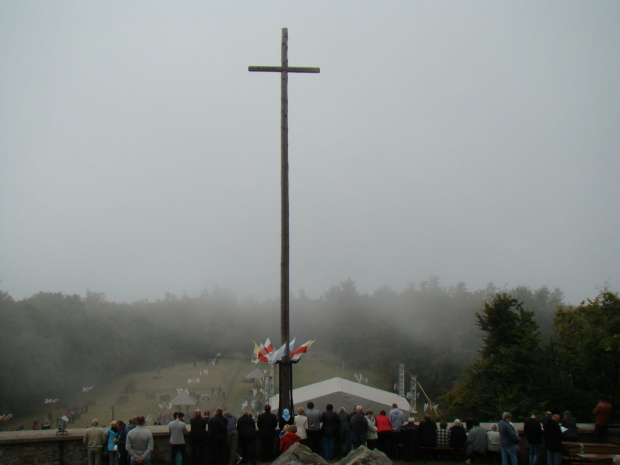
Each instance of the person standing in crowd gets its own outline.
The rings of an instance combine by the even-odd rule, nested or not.
[[[406,423],[402,426],[401,431],[402,448],[401,451],[401,459],[407,461],[413,461],[416,457],[415,451],[419,446],[419,426],[415,422],[415,417],[409,417]]]
[[[286,425],[288,428],[286,432],[281,439],[279,448],[282,453],[286,452],[294,443],[300,442],[300,438],[297,434],[297,427],[294,425]]]
[[[228,422],[223,416],[223,411],[221,408],[217,408],[208,423],[208,429],[210,438],[211,456],[211,465],[226,465],[228,460],[226,436],[227,438],[227,430]]]
[[[291,414],[289,410],[290,409],[283,409],[279,419],[279,428],[281,431],[283,430],[285,425],[290,425],[294,424],[294,419]]]
[[[333,411],[333,404],[327,404],[325,411],[321,413],[321,431],[323,446],[323,455],[326,460],[331,460],[334,456],[335,440],[339,432],[340,424],[337,413]]]
[[[183,420],[185,415],[181,412],[174,412],[174,420],[168,424],[168,427],[170,435],[169,444],[170,442],[171,460],[171,465],[183,465],[187,464],[185,437],[189,433]]]
[[[593,414],[595,418],[594,438],[595,442],[603,443],[607,442],[608,434],[608,429],[611,422],[612,406],[607,400],[605,396],[600,396],[599,402],[593,411]]]
[[[297,434],[300,438],[302,444],[307,445],[307,437],[308,420],[305,414],[305,410],[303,407],[299,407],[297,411],[298,414],[294,417],[294,423],[297,429]]]
[[[435,422],[431,420],[430,415],[425,415],[424,420],[420,422],[419,429],[419,438],[421,447],[435,447],[436,443],[436,433],[437,427]]]
[[[528,442],[529,452],[529,465],[538,465],[540,457],[543,433],[540,422],[538,420],[538,413],[536,410],[532,412],[530,417],[524,423],[524,434]]]
[[[337,415],[340,424],[339,433],[340,443],[342,451],[345,455],[349,452],[351,448],[350,437],[350,415],[346,412],[345,407],[341,407]]]
[[[390,439],[392,434],[392,428],[385,410],[381,410],[375,419],[377,430],[377,434],[378,438],[377,445],[378,449],[385,453],[386,455],[391,453],[391,443]]]
[[[256,465],[256,425],[252,416],[249,411],[245,411],[237,421],[237,427],[240,450],[243,462],[252,465]]]
[[[472,461],[476,462],[485,457],[487,449],[487,435],[485,430],[480,426],[480,422],[476,419],[472,419],[472,425],[471,429],[467,435],[466,444],[466,454],[468,458],[468,464]]]
[[[99,425],[98,419],[94,418],[92,421],[91,426],[87,429],[82,442],[87,445],[88,465],[101,465],[101,460],[103,448],[106,443],[106,438],[104,430]]]
[[[278,446],[278,450],[281,450],[281,442],[283,437],[289,430],[291,425],[287,425],[284,425],[284,429],[279,431],[279,441],[280,445]]]
[[[258,416],[257,422],[257,426],[260,433],[261,443],[261,456],[263,462],[272,462],[274,459],[274,443],[276,435],[275,431],[278,424],[278,419],[271,411],[271,406],[267,403],[264,407],[264,412]]]
[[[362,406],[357,405],[355,410],[355,414],[351,417],[350,422],[351,449],[355,449],[362,445],[366,445],[366,438],[368,426],[367,420],[364,414]]]
[[[455,450],[455,455],[460,459],[461,449],[465,448],[467,439],[467,435],[461,421],[459,419],[455,419],[451,428],[450,426],[450,447]],[[486,431],[485,433],[485,444],[486,442]]]
[[[542,429],[544,430],[547,424],[548,423],[552,421],[552,415],[553,415],[551,411],[547,411],[542,419]]]
[[[437,433],[436,437],[437,439],[436,447],[443,448],[450,448],[450,432],[447,427],[447,421],[443,420],[440,423],[439,430],[438,428]]]
[[[118,440],[119,435],[116,426],[116,421],[112,421],[108,429],[105,434],[107,441],[107,445],[109,465],[117,465],[117,454],[116,447]]]
[[[122,420],[118,420],[117,423],[118,436],[117,449],[118,461],[118,465],[129,465],[129,456],[126,449],[126,441],[129,430],[125,424]]]
[[[136,427],[136,417],[132,417],[128,422],[127,427],[129,431],[130,431]]]
[[[203,418],[201,410],[197,409],[194,416],[190,421],[190,435],[189,433],[191,447],[192,459],[192,465],[205,465],[205,452],[207,437],[207,420]]]
[[[236,424],[237,420],[235,416],[227,410],[222,416],[227,420],[227,433],[226,440],[228,455],[228,465],[235,465],[238,459],[237,446],[238,448],[238,433]]]
[[[509,412],[503,412],[501,421],[499,423],[500,445],[502,460],[502,465],[517,465],[517,459],[516,450],[519,440],[518,435],[513,425],[511,424],[512,416]]]
[[[319,454],[320,442],[320,412],[314,408],[314,403],[311,401],[306,404],[308,408],[305,413],[308,420],[308,427],[307,432],[308,440],[308,444],[311,450],[315,453]]]
[[[576,420],[568,410],[564,412],[564,415],[561,421],[561,426],[566,429],[563,433],[563,439],[567,441],[579,441],[578,429]]]
[[[127,437],[126,448],[131,460],[131,465],[151,465],[150,457],[153,450],[153,437],[151,432],[145,428],[145,416],[137,416],[135,419],[135,428],[129,431]]]
[[[394,457],[400,457],[401,429],[404,423],[404,413],[398,407],[396,403],[392,403],[392,408],[389,413],[388,416],[392,430],[391,446],[392,450],[391,451]]]
[[[562,459],[562,434],[559,422],[560,422],[560,417],[557,413],[552,415],[552,420],[545,425],[544,432],[544,440],[547,453],[547,465],[561,465]]]
[[[495,456],[498,456],[501,462],[501,456],[500,437],[497,424],[492,424],[490,429],[487,433],[487,453],[489,457],[492,461],[495,461]]]
[[[377,447],[378,440],[378,436],[377,429],[374,416],[373,415],[373,411],[368,408],[365,412],[368,424],[367,434],[366,435],[366,439],[367,447],[372,450]]]

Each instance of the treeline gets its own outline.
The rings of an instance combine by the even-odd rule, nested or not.
[[[476,315],[477,326],[483,331],[483,342],[478,359],[466,370],[464,380],[443,397],[451,412],[462,416],[486,419],[497,418],[501,411],[510,411],[518,420],[524,420],[532,410],[560,412],[570,409],[580,422],[592,422],[592,409],[600,397],[605,396],[614,405],[618,399],[620,376],[620,299],[617,294],[605,289],[596,298],[587,300],[577,307],[558,307],[554,320],[554,333],[543,334],[534,319],[534,312],[527,310],[522,302],[506,292],[497,293],[485,303]]]
[[[178,361],[207,360],[217,353],[252,352],[253,341],[262,341],[268,336],[277,345],[280,333],[280,306],[277,300],[239,300],[230,290],[218,288],[195,297],[167,295],[162,300],[120,303],[106,301],[104,294],[89,292],[85,297],[56,293],[41,293],[16,302],[6,293],[0,293],[0,409],[7,411],[26,411],[46,398],[65,397],[87,385],[98,384],[124,373],[162,368]],[[332,287],[319,298],[310,299],[302,291],[290,299],[291,337],[296,336],[298,344],[316,338],[312,351],[314,355],[326,354],[341,360],[347,365],[389,380],[389,386],[397,382],[397,363],[405,362],[408,373],[418,376],[426,391],[434,400],[460,386],[471,374],[464,369],[477,362],[485,333],[476,317],[485,303],[493,299],[497,291],[491,284],[484,290],[469,291],[464,284],[443,287],[436,276],[399,292],[384,287],[371,294],[361,294],[351,279]],[[559,347],[552,344],[558,337],[552,326],[556,311],[562,303],[562,292],[519,287],[508,292],[532,313],[540,345],[550,344],[553,363],[558,363]]]

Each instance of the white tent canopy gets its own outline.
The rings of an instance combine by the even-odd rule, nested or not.
[[[187,406],[196,405],[198,402],[198,400],[192,397],[188,394],[184,392],[180,392],[170,403],[174,406]]]
[[[192,406],[198,404],[198,400],[191,396],[185,392],[180,392],[170,403],[174,406],[181,406],[179,407],[185,406],[185,413],[188,417],[189,410],[189,406]]]
[[[247,379],[261,379],[265,377],[267,375],[257,368],[244,377]]]
[[[306,408],[308,402],[313,401],[317,410],[324,410],[327,403],[333,404],[335,410],[344,407],[347,412],[351,412],[356,405],[360,405],[365,409],[371,409],[376,416],[382,409],[389,413],[393,403],[407,415],[411,409],[407,399],[396,394],[337,377],[298,388],[293,390],[294,409],[301,407]],[[278,411],[279,395],[270,398],[270,404],[274,413]]]

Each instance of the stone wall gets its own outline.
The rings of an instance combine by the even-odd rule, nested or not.
[[[0,464],[5,465],[84,465],[87,461],[87,452],[83,440],[85,429],[68,429],[67,434],[59,435],[54,430],[42,431],[0,432]],[[157,464],[165,464],[170,462],[169,434],[166,426],[148,427],[153,432],[154,446],[153,461]]]

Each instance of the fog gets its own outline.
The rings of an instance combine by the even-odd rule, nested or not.
[[[17,300],[42,291],[84,294],[90,289],[118,302],[161,299],[165,293],[199,295],[204,289],[230,288],[240,297],[276,298],[280,291],[280,82],[277,73],[248,73],[248,65],[279,65],[281,27],[289,30],[289,66],[320,66],[321,74],[291,74],[289,82],[291,292],[316,298],[338,283],[351,278],[359,291],[371,293],[385,286],[400,291],[433,275],[447,285],[465,282],[468,289],[521,286],[560,288],[569,304],[594,296],[602,285],[618,288],[620,265],[619,229],[620,115],[620,4],[616,2],[372,1],[305,2],[9,1],[0,2],[0,288]]]
[[[78,399],[83,386],[113,384],[118,376],[161,369],[175,364],[209,360],[219,353],[225,357],[240,356],[249,362],[255,341],[264,341],[269,337],[277,346],[279,342],[279,306],[276,299],[239,301],[229,290],[217,288],[198,297],[177,297],[169,294],[162,300],[124,304],[106,301],[102,293],[87,292],[87,297],[41,292],[17,302],[4,292],[0,294],[0,411],[19,413],[36,410],[44,398]],[[359,293],[353,280],[346,280],[315,299],[293,296],[291,300],[291,337],[298,347],[306,341],[315,340],[309,353],[327,365],[342,365],[369,373],[376,380],[398,382],[396,363],[405,363],[410,371],[424,379],[425,389],[433,398],[449,390],[463,377],[464,369],[476,360],[483,334],[475,313],[482,311],[484,302],[492,300],[496,289],[469,292],[464,286],[444,287],[435,276],[399,293],[384,287],[370,295]],[[557,336],[552,327],[553,317],[562,300],[561,292],[547,288],[531,289],[521,287],[509,291],[532,314],[544,342],[539,353],[544,354],[551,337]],[[162,343],[174,340],[174,344]]]

